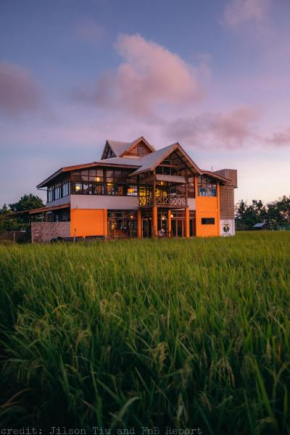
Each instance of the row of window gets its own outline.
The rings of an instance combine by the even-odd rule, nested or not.
[[[55,185],[48,188],[47,193],[47,202],[51,202],[57,200],[70,194],[70,183],[67,181],[65,181],[61,183],[58,183]]]
[[[133,180],[126,181],[128,173],[124,171],[106,171],[95,169],[93,170],[80,171],[76,173],[72,173],[71,179],[75,181],[70,183],[68,178],[48,188],[47,197],[48,202],[54,201],[71,194],[94,195],[132,196],[138,196],[138,185],[129,183]],[[162,186],[162,182],[156,189],[156,197],[162,196],[166,197],[173,194],[185,196],[186,192],[185,185],[167,183]],[[213,197],[217,197],[217,185],[202,177],[199,177],[198,196]],[[139,186],[139,196],[152,196],[152,186]],[[195,198],[195,193],[194,182],[188,183],[188,198]],[[86,178],[86,182],[81,180]],[[105,181],[104,180],[104,171],[105,173]]]
[[[138,196],[138,186],[135,184],[117,184],[112,182],[102,183],[86,183],[74,182],[70,183],[66,181],[62,183],[58,183],[48,189],[47,196],[47,202],[51,202],[71,194],[86,195],[99,195],[122,196]],[[156,189],[156,197],[166,197],[174,194],[182,196],[185,196],[185,185],[170,185],[168,186],[158,186]],[[139,195],[143,197],[152,197],[152,186],[139,186]],[[188,187],[188,198],[195,198],[194,184],[189,182]]]
[[[216,197],[217,195],[217,183],[205,176],[201,176],[203,177],[198,177],[197,183],[198,185],[198,196],[212,197]]]
[[[198,190],[198,196],[209,197],[216,197],[217,195],[217,189],[215,188],[207,188],[199,187]]]
[[[138,196],[138,189],[137,185],[124,185],[116,184],[110,182],[106,183],[99,184],[91,183],[72,183],[71,188],[71,194],[90,195],[101,195],[124,196]]]
[[[97,183],[110,182],[117,183],[115,182],[128,183],[132,183],[133,180],[129,176],[130,171],[126,170],[122,170],[100,169],[86,169],[88,170],[76,171],[71,172],[71,181],[76,182],[93,182]]]

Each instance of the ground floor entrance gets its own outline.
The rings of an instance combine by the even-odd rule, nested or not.
[[[137,237],[137,212],[135,211],[125,210],[121,211],[118,210],[114,211],[108,211],[107,223],[108,227],[108,236],[112,238],[132,238]]]
[[[150,238],[154,237],[154,231],[156,237],[169,237],[180,238],[189,236],[193,238],[196,234],[195,217],[195,211],[187,211],[187,217],[185,209],[180,209],[170,210],[163,208],[158,208],[155,212],[151,209],[127,210],[108,210],[107,219],[107,236],[111,238],[132,238],[136,237],[145,238]],[[186,230],[186,225],[189,225],[187,232]]]
[[[166,209],[158,208],[157,215],[157,237],[186,237],[186,214],[185,209],[171,210]],[[153,237],[153,209],[147,209],[145,210],[141,210],[141,238],[148,238]],[[195,211],[189,211],[189,236],[193,238],[196,234],[195,217]]]

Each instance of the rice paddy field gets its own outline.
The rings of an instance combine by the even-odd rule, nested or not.
[[[290,232],[240,233],[235,238],[140,240],[50,245],[0,246],[0,338],[1,378],[0,428],[34,427],[43,429],[43,435],[50,427],[81,428],[91,435],[93,427],[111,429],[111,433],[150,433],[148,428],[159,428],[161,434],[170,428],[174,434],[290,434]]]

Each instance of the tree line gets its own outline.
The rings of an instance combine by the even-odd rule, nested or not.
[[[8,218],[12,213],[24,211],[44,207],[45,205],[40,197],[32,194],[27,194],[20,198],[18,202],[7,205],[8,204],[4,204],[2,208],[0,208],[0,233],[8,231],[16,231],[21,229],[25,229],[28,225],[28,221],[27,218],[20,217],[16,218]]]
[[[236,205],[236,228],[242,230],[251,230],[256,223],[266,223],[268,229],[278,229],[282,227],[290,227],[290,197],[284,196],[271,203],[265,204],[260,200],[252,200],[252,202],[249,206],[243,199]]]

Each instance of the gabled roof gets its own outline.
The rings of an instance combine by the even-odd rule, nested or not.
[[[168,146],[164,148],[158,150],[153,153],[149,154],[142,158],[142,166],[137,170],[129,175],[132,176],[137,175],[144,172],[152,171],[164,160],[174,151],[177,150],[184,156],[195,173],[201,174],[201,171],[195,163],[191,159],[183,149],[178,142]]]
[[[107,140],[103,151],[101,159],[104,159],[105,151],[107,143],[110,146],[116,157],[120,156],[120,154],[121,154],[129,147],[130,143],[126,142],[115,141],[111,140]]]
[[[149,149],[153,152],[155,151],[155,148],[151,145],[148,142],[143,136],[142,136],[131,142],[124,142],[109,140],[107,140],[102,154],[101,160],[103,160],[105,156],[105,150],[107,145],[109,145],[114,153],[116,157],[121,157],[128,152],[135,146],[140,142],[144,142]]]
[[[156,151],[141,135],[141,137],[130,143],[112,141],[106,141],[106,146],[111,146],[113,151],[117,156],[92,162],[92,163],[69,166],[61,168],[37,186],[38,189],[46,186],[59,175],[71,171],[99,167],[117,167],[134,169],[136,170],[129,175],[134,176],[149,171],[153,171],[157,166],[175,151],[179,154],[180,159],[187,168],[191,170],[193,174],[200,175],[206,175],[216,179],[223,183],[228,183],[230,179],[224,177],[217,172],[224,172],[222,171],[213,172],[200,169],[184,150],[178,142],[158,150]],[[142,141],[150,148],[151,152],[143,157],[126,157],[126,153],[128,152],[141,141]]]

